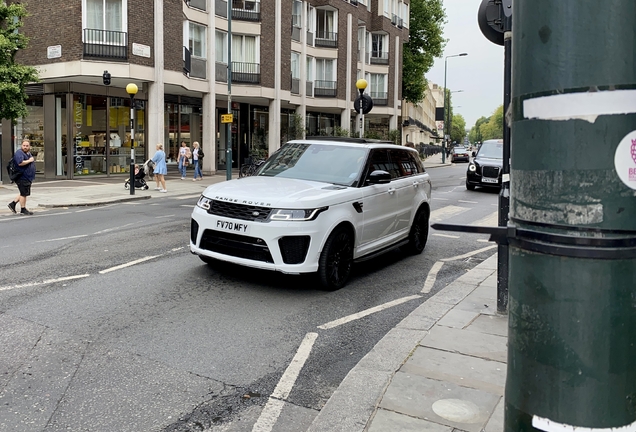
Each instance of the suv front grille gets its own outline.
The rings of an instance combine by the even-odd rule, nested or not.
[[[199,247],[203,249],[231,256],[264,262],[273,263],[273,258],[265,241],[259,238],[244,236],[236,234],[217,231],[208,229],[203,232]]]
[[[482,167],[482,174],[484,177],[493,178],[498,178],[500,169],[497,167],[486,166]]]
[[[284,264],[299,264],[304,262],[308,249],[310,241],[310,236],[288,236],[278,239],[279,246]]]
[[[265,222],[269,216],[271,208],[255,206],[239,204],[216,200],[212,200],[210,203],[210,208],[207,210],[208,214],[226,217],[232,219],[237,219],[249,221]]]

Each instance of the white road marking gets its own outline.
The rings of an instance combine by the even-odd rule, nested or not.
[[[465,180],[466,179],[465,175],[464,177],[460,177],[460,180]]]
[[[48,284],[65,281],[78,279],[83,278],[90,276],[89,274],[84,274],[82,275],[77,275],[64,277],[53,279],[46,280],[39,282],[35,282],[17,285],[0,287],[0,291],[5,291],[19,288],[30,287]]]
[[[440,260],[446,262],[458,260],[470,257],[480,253],[497,247],[497,245],[492,245],[464,254],[453,257]]]
[[[201,195],[201,193],[197,193],[199,194],[195,194],[182,196],[175,197],[175,199],[180,200],[190,199],[195,198],[199,198]]]
[[[442,221],[449,218],[464,212],[470,210],[469,208],[451,205],[432,211],[429,219],[432,221]]]
[[[193,208],[194,206],[194,204],[187,204],[185,205],[180,205],[180,207],[184,207]]]
[[[424,293],[429,293],[434,285],[437,275],[439,271],[443,266],[444,262],[438,260],[432,267],[428,274],[423,288],[421,292]]]
[[[490,243],[490,240],[484,239],[478,239],[475,241],[485,243]]]
[[[460,238],[460,236],[456,236],[443,234],[432,234],[433,236],[449,238],[458,239]]]
[[[39,217],[37,218],[45,217],[61,215],[73,213],[71,211],[56,213],[41,214],[38,210],[33,216],[29,218],[23,217],[18,217],[18,215],[17,214],[15,218],[8,216],[3,217],[5,218],[0,219],[0,222],[3,222],[19,220],[27,220],[34,217]]]
[[[135,223],[131,223],[127,224],[115,227],[102,230],[94,233],[95,234],[100,234],[109,232],[121,229],[122,228],[124,228],[128,226],[135,225]]]
[[[259,418],[253,427],[252,432],[270,432],[274,426],[284,406],[284,401],[289,395],[298,377],[300,372],[311,352],[314,343],[318,336],[318,333],[307,333],[291,362],[284,373],[270,397]]]
[[[77,213],[92,211],[94,210],[106,208],[114,206],[116,204],[108,204],[110,205],[106,205],[95,207],[79,210],[74,211]]]
[[[162,255],[157,255],[155,256],[149,256],[120,265],[103,270],[99,271],[99,274],[104,274],[117,270],[132,266],[158,257]]]
[[[49,242],[65,240],[74,239],[79,238],[88,237],[88,235],[79,235],[75,236],[72,236],[59,238],[43,240],[36,241],[35,243]]]
[[[621,427],[603,428],[593,428],[573,426],[556,422],[551,420],[534,415],[532,421],[532,426],[537,429],[547,432],[636,432],[636,421],[630,424]]]
[[[498,211],[496,211],[470,225],[477,226],[498,226]]]
[[[442,198],[434,197],[431,199],[436,200],[448,201],[450,199]]]
[[[159,219],[157,218],[166,218],[173,217],[176,215],[172,214],[171,215],[167,215],[155,217],[155,218]]]
[[[318,326],[318,328],[323,330],[330,329],[367,316],[372,314],[406,302],[416,299],[421,298],[419,294],[410,296],[391,301],[381,305],[347,316],[327,323],[322,325]]]
[[[458,202],[463,203],[478,204],[478,202],[474,201],[462,200],[458,200]]]

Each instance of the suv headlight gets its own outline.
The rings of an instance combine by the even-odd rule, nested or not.
[[[469,171],[474,172],[476,171],[476,165],[474,163],[470,163],[472,164],[469,164],[468,169]]]
[[[210,204],[212,201],[212,199],[210,199],[202,195],[201,196],[197,202],[197,206],[207,211],[208,210],[210,209]]]
[[[329,207],[320,207],[322,208],[310,209],[272,209],[270,214],[269,219],[275,221],[306,221],[315,220],[320,213],[327,210]]]

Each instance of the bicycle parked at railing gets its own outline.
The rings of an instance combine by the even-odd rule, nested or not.
[[[255,174],[263,163],[265,163],[265,159],[260,159],[255,161],[251,160],[247,163],[241,166],[240,170],[239,171],[239,178],[249,176],[251,176]]]

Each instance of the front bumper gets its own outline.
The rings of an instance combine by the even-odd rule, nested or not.
[[[496,179],[492,179],[497,181],[495,182],[486,180],[484,182],[484,177],[480,174],[476,172],[467,171],[466,179],[466,183],[473,186],[500,188],[502,184],[501,173]]]
[[[324,216],[312,221],[284,222],[279,221],[257,222],[238,220],[209,214],[196,205],[192,213],[190,251],[195,254],[250,267],[292,274],[317,272],[318,268],[318,261],[323,241],[324,233],[329,232],[327,227],[323,226]],[[230,229],[219,228],[227,225],[232,224]]]

